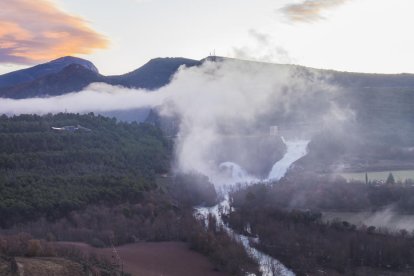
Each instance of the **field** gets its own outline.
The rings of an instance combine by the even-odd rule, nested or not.
[[[144,243],[137,243],[120,246],[115,248],[123,262],[124,271],[136,275],[156,276],[160,275],[179,276],[190,276],[194,275],[205,276],[223,276],[227,274],[215,271],[213,266],[206,257],[189,249],[187,244],[180,242],[146,242]],[[95,248],[83,243],[79,243],[59,242],[58,244],[62,246],[71,246],[79,249],[85,253],[93,253],[115,261],[114,252],[112,248]]]

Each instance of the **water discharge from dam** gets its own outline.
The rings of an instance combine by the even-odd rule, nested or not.
[[[285,175],[287,171],[293,163],[307,154],[307,146],[310,141],[300,141],[302,140],[294,141],[285,141],[282,136],[283,141],[287,147],[287,153],[283,157],[283,158],[274,164],[268,176],[267,181],[277,181],[281,179]]]
[[[196,208],[195,216],[201,220],[207,225],[209,214],[216,219],[218,225],[222,227],[229,235],[241,243],[247,252],[254,260],[258,262],[260,270],[264,276],[273,276],[277,275],[288,276],[296,275],[286,267],[279,261],[264,253],[259,251],[250,244],[251,241],[259,242],[257,238],[251,238],[237,233],[223,222],[222,216],[230,213],[231,209],[229,199],[229,192],[240,186],[234,184],[242,184],[241,187],[260,182],[268,182],[280,180],[286,173],[293,163],[303,157],[307,154],[307,147],[310,140],[300,140],[288,141],[282,140],[287,147],[287,151],[281,160],[274,164],[269,174],[267,179],[261,180],[250,175],[238,165],[232,162],[225,162],[219,165],[220,169],[230,170],[231,182],[226,189],[221,190],[225,199],[214,207],[202,207]]]

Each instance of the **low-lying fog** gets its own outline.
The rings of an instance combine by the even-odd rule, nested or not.
[[[368,227],[373,226],[377,228],[381,228],[386,229],[389,231],[394,232],[401,230],[406,230],[410,232],[414,231],[414,215],[405,215],[396,213],[392,208],[388,208],[382,211],[374,212],[360,212],[356,213],[350,212],[323,212],[323,217],[322,217],[324,221],[330,221],[335,220],[346,221],[357,226],[361,226],[364,225]]]

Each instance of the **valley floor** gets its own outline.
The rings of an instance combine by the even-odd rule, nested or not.
[[[215,271],[212,263],[204,256],[196,252],[191,250],[187,244],[182,242],[144,242],[140,243],[128,244],[116,247],[118,253],[123,261],[124,271],[133,275],[137,275],[156,276],[160,275],[169,276],[189,276],[193,275],[206,276],[224,276],[228,274]],[[114,259],[113,248],[95,248],[84,243],[62,242],[58,242],[57,245],[74,247],[85,253],[93,253],[105,257],[110,260]]]

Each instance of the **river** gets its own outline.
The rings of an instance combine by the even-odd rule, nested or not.
[[[260,179],[250,175],[242,168],[238,164],[231,162],[223,162],[218,168],[230,170],[230,178],[227,183],[221,183],[220,186],[225,188],[218,189],[224,198],[224,200],[215,206],[211,207],[198,207],[195,211],[195,216],[201,220],[206,224],[208,223],[207,216],[212,215],[217,220],[217,224],[222,226],[226,232],[237,240],[242,244],[249,255],[258,262],[260,270],[263,276],[277,276],[275,275],[289,276],[296,275],[277,260],[266,254],[255,249],[249,242],[258,242],[257,238],[251,238],[237,233],[223,222],[222,215],[229,214],[230,210],[229,198],[229,194],[231,190],[260,182],[268,183],[280,180],[286,173],[292,164],[307,154],[308,140],[297,140],[287,141],[283,140],[287,148],[285,155],[278,161],[274,164],[266,179]]]

